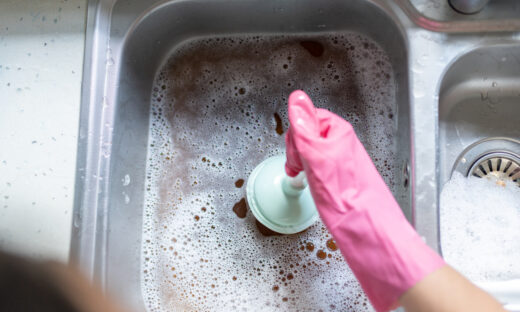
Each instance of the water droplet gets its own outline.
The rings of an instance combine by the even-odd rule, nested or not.
[[[130,182],[130,177],[127,173],[122,180],[123,184],[123,186],[127,186],[129,185],[131,181]]]
[[[421,90],[423,89],[418,87],[420,86],[417,86],[414,88],[413,95],[415,98],[421,98],[425,96],[423,95],[425,95],[423,90]]]
[[[124,200],[125,204],[129,204],[130,203],[130,199],[129,195],[125,192],[122,192],[123,196],[124,196]]]

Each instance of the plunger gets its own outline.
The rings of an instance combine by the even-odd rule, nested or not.
[[[246,189],[249,208],[258,221],[268,228],[276,232],[283,234],[292,234],[300,232],[306,229],[316,222],[318,218],[318,213],[303,171],[299,173],[296,177],[289,177],[285,172],[285,155],[279,155],[263,160],[253,171],[248,180]]]

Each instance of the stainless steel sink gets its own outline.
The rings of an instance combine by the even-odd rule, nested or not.
[[[520,139],[520,87],[520,45],[496,45],[476,49],[458,58],[448,69],[441,83],[439,101],[439,142],[441,147],[446,147],[440,149],[440,182],[445,183],[450,177],[454,166],[458,164],[457,158],[462,154],[465,149],[482,140],[497,137],[504,137],[516,140]],[[514,143],[502,143],[492,148],[488,148],[474,156],[478,157],[485,153],[505,151],[513,154],[518,153]],[[470,164],[478,159],[465,159],[463,163]]]
[[[496,175],[499,179],[512,181],[518,183],[520,179],[520,170],[517,169],[520,162],[520,104],[520,46],[516,44],[499,44],[477,48],[456,58],[447,69],[440,84],[439,103],[439,164],[439,185],[446,183],[455,171],[463,175],[480,177]],[[492,280],[479,284],[493,293],[504,301],[517,302],[519,282],[511,277],[506,277],[506,283]]]
[[[429,12],[420,12],[408,1],[362,0],[321,2],[313,0],[261,1],[252,0],[184,1],[121,0],[117,1],[90,1],[89,5],[71,258],[93,279],[101,283],[105,289],[135,310],[150,309],[150,301],[142,295],[150,280],[145,252],[163,252],[147,246],[147,240],[169,238],[173,227],[185,226],[172,219],[170,230],[157,230],[150,222],[171,212],[177,199],[176,180],[187,182],[201,164],[191,165],[202,152],[223,158],[207,166],[219,168],[211,177],[216,177],[238,144],[221,149],[214,147],[234,135],[207,122],[233,121],[251,132],[264,127],[266,132],[255,133],[255,142],[240,146],[248,149],[244,157],[233,161],[246,164],[239,169],[228,165],[238,178],[245,178],[256,161],[283,149],[283,137],[274,132],[276,123],[284,122],[286,97],[293,88],[303,88],[315,98],[318,106],[327,107],[351,121],[409,220],[430,246],[440,252],[438,205],[438,194],[462,151],[479,139],[498,136],[519,139],[518,115],[507,113],[518,109],[520,19],[459,20],[455,18],[433,20],[426,17]],[[239,240],[242,230],[254,236],[251,241],[284,242],[285,246],[300,246],[302,240],[327,236],[319,227],[290,238],[255,236],[254,219],[249,215],[244,220],[232,221],[238,228],[229,238]],[[208,190],[222,188],[231,199],[213,202],[216,223],[235,219],[229,203],[240,198],[242,190],[218,182],[201,184]],[[201,62],[216,78],[237,75],[239,83],[223,80],[219,88],[230,89],[226,96],[212,97],[209,76],[200,67]],[[511,294],[520,296],[514,286],[501,284],[492,289],[506,305],[520,304]],[[338,309],[368,309],[362,305],[350,307],[354,302],[363,302],[358,285],[352,282],[350,293],[355,295],[335,304]],[[243,115],[233,113],[234,105],[247,107],[247,102],[260,121],[249,129]],[[183,146],[184,159],[170,149],[191,135],[205,142]],[[289,309],[278,295],[273,295],[272,310]],[[183,194],[202,190],[198,182],[183,190]],[[298,252],[274,248],[290,258]],[[194,112],[206,112],[199,120],[193,117]],[[178,127],[185,125],[189,129],[181,136]],[[319,310],[317,303],[307,303],[309,309]],[[367,53],[367,49],[377,50],[377,58]],[[292,264],[280,260],[279,269]],[[263,254],[266,262],[276,257]],[[280,122],[273,118],[274,112],[280,115]],[[148,200],[159,193],[159,201]],[[211,42],[211,48],[204,48],[204,42]],[[312,296],[312,289],[300,296]]]

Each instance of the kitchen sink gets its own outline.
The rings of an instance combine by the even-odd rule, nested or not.
[[[207,310],[211,309],[240,310],[372,310],[360,288],[321,222],[304,232],[287,236],[275,235],[259,225],[243,203],[245,179],[260,160],[282,153],[287,125],[286,97],[295,89],[304,89],[319,107],[325,107],[350,121],[409,221],[432,248],[441,252],[438,198],[443,184],[448,180],[459,155],[475,142],[492,137],[519,140],[517,107],[520,20],[432,20],[407,1],[316,1],[200,0],[152,1],[89,1],[71,258],[86,274],[132,310]],[[487,287],[510,308],[515,308],[516,285],[501,283]]]

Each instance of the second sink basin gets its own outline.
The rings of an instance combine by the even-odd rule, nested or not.
[[[459,57],[447,70],[440,87],[439,104],[439,148],[440,182],[443,186],[455,173],[463,176],[483,178],[482,185],[475,181],[468,185],[479,189],[478,195],[471,189],[456,189],[460,192],[473,192],[476,201],[460,193],[458,204],[450,203],[454,195],[446,195],[440,217],[440,226],[441,236],[440,247],[446,259],[462,272],[503,301],[508,302],[517,302],[520,289],[520,276],[517,268],[518,230],[516,224],[520,222],[518,207],[515,205],[514,188],[520,185],[520,47],[516,45],[497,45],[475,49]],[[503,187],[506,186],[512,189],[507,193]],[[455,187],[450,184],[449,192]],[[516,305],[509,308],[517,310]]]
[[[450,66],[442,82],[439,99],[439,127],[441,183],[445,183],[450,177],[453,169],[457,163],[457,159],[466,148],[480,140],[495,137],[503,137],[520,140],[520,51],[518,46],[496,46],[477,49],[462,56]],[[493,152],[485,149],[482,153]],[[501,146],[494,147],[499,151]],[[467,158],[467,163],[473,160]]]

